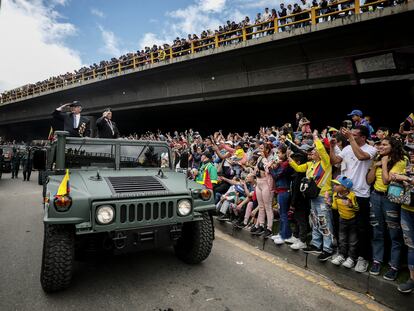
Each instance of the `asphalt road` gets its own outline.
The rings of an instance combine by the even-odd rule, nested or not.
[[[305,270],[285,264],[282,260],[264,253],[217,231],[212,253],[208,259],[200,265],[189,266],[176,259],[171,248],[125,256],[91,260],[77,264],[71,288],[63,292],[47,295],[42,291],[39,280],[43,237],[41,194],[41,187],[37,185],[37,175],[32,176],[32,182],[23,182],[21,178],[14,180],[10,179],[10,174],[4,174],[0,182],[0,310],[135,310],[166,310],[170,311],[187,310],[247,310],[251,311],[266,310],[389,310],[365,296],[337,288],[333,283]]]

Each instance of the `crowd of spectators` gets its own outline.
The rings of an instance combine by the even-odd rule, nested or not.
[[[386,280],[395,281],[403,263],[408,263],[411,277],[397,288],[405,294],[414,290],[414,115],[410,114],[395,133],[384,127],[373,128],[369,117],[364,117],[361,110],[353,110],[349,115],[349,120],[345,120],[337,127],[329,126],[319,131],[312,128],[311,121],[298,111],[295,123],[280,126],[262,127],[256,135],[233,133],[225,135],[220,130],[209,136],[202,137],[200,133],[192,130],[164,134],[156,133],[133,134],[121,138],[166,141],[174,150],[173,164],[175,168],[186,171],[190,178],[214,191],[218,220],[232,222],[235,227],[273,240],[276,245],[289,244],[292,249],[317,254],[320,261],[327,261],[360,272],[369,271],[373,275],[379,275],[384,267],[388,267],[383,276]],[[408,247],[407,260],[401,258]],[[390,245],[385,242],[389,237]]]
[[[173,150],[172,165],[175,169],[185,171],[189,178],[213,191],[214,195],[218,220],[231,222],[238,230],[248,230],[251,234],[273,240],[276,245],[287,244],[295,251],[318,254],[318,259],[362,273],[368,271],[373,275],[380,275],[385,267],[384,279],[395,282],[400,271],[408,265],[410,276],[406,282],[399,284],[398,289],[405,294],[414,291],[414,113],[409,114],[396,131],[383,127],[374,128],[369,117],[357,109],[350,112],[341,124],[327,126],[319,131],[313,128],[311,121],[301,112],[296,113],[295,121],[281,126],[261,127],[258,133],[253,135],[247,132],[225,134],[220,130],[206,136],[191,129],[174,133],[149,132],[124,136],[118,139],[165,141]],[[18,159],[17,142],[2,143],[3,147],[13,144]],[[168,167],[168,158],[161,160],[161,167]],[[15,174],[17,179],[19,163]]]
[[[172,44],[154,45],[132,53],[128,53],[117,58],[113,57],[110,61],[102,61],[86,67],[41,81],[33,84],[28,84],[15,89],[6,91],[0,94],[0,102],[6,102],[16,98],[34,94],[76,83],[86,80],[98,78],[130,69],[143,65],[216,47],[216,35],[220,41],[219,46],[227,45],[243,41],[243,28],[247,40],[273,34],[275,30],[275,21],[278,17],[278,31],[282,32],[296,28],[310,25],[310,11],[311,7],[320,8],[315,14],[322,17],[316,18],[317,23],[340,18],[352,14],[352,10],[343,12],[343,10],[354,8],[354,1],[338,4],[339,0],[303,0],[299,3],[285,5],[281,3],[279,9],[273,9],[265,8],[264,13],[258,13],[253,21],[247,15],[241,22],[228,21],[216,30],[205,30],[199,36],[195,34],[188,34],[187,38],[177,37]],[[375,3],[371,6],[363,7],[362,12],[370,11],[403,3],[408,0],[388,0],[378,4],[376,0],[366,0],[364,4]]]

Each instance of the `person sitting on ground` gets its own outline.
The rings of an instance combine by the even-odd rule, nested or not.
[[[220,180],[224,180],[231,185],[227,192],[221,196],[220,200],[216,205],[216,209],[219,216],[217,219],[221,221],[225,221],[230,220],[230,205],[233,205],[238,203],[239,194],[237,190],[236,191],[236,186],[237,186],[241,185],[239,177],[235,177],[231,180],[227,179],[224,177],[219,177]]]

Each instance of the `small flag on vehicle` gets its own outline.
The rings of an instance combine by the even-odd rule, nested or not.
[[[69,194],[70,192],[69,174],[69,169],[66,169],[66,173],[58,189],[56,196],[64,196]]]
[[[50,141],[52,141],[54,137],[54,133],[53,128],[51,125],[48,137],[49,142]]]

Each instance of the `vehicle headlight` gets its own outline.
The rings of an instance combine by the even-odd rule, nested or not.
[[[210,200],[211,196],[212,196],[212,192],[211,191],[207,189],[203,189],[200,193],[200,198],[201,196],[202,200],[206,201]]]
[[[68,211],[72,204],[72,199],[71,197],[67,195],[62,196],[58,195],[60,196],[55,196],[54,200],[53,200],[55,208],[58,212],[64,212]]]
[[[190,214],[191,210],[191,202],[187,199],[183,199],[178,202],[178,208],[177,210],[179,215],[182,216],[187,216]]]
[[[99,224],[105,225],[110,223],[113,221],[115,214],[114,208],[112,206],[108,205],[101,205],[103,206],[99,206],[96,210],[96,219]]]

